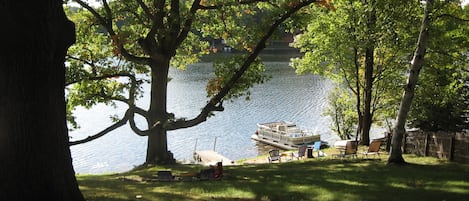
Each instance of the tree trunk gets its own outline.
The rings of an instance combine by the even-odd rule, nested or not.
[[[356,48],[354,48],[354,56],[355,72],[355,76],[356,98],[356,105],[358,120],[358,124],[356,132],[355,139],[357,141],[360,134],[362,130],[363,126],[363,117],[361,109],[361,99],[360,80],[360,72],[359,74],[360,68],[358,56],[358,49]]]
[[[365,69],[364,80],[365,84],[364,89],[364,111],[363,111],[360,144],[365,145],[369,145],[370,140],[369,135],[372,123],[372,110],[371,106],[373,98],[372,96],[374,77],[373,79],[374,67],[374,59],[375,41],[374,37],[369,37],[366,42],[367,46],[365,50]],[[367,25],[366,23],[368,35],[372,36],[376,26],[376,10],[372,7],[374,7],[375,1],[366,2],[370,8],[367,17]]]
[[[369,140],[370,142],[369,135],[370,131],[372,122],[371,108],[372,96],[373,84],[373,80],[374,52],[374,48],[370,47],[369,46],[366,50],[365,57],[365,87],[364,91],[365,95],[364,100],[364,109],[362,119],[363,117],[362,123],[362,127],[360,139],[360,144],[365,145],[369,145]]]
[[[404,164],[406,163],[402,156],[402,143],[403,137],[405,133],[405,126],[409,110],[410,110],[412,102],[414,95],[415,87],[417,83],[420,71],[422,67],[424,62],[424,58],[426,51],[426,47],[428,39],[428,28],[430,23],[429,16],[429,8],[432,1],[426,0],[424,10],[424,14],[417,44],[413,59],[411,63],[411,67],[409,75],[402,100],[400,106],[397,118],[397,122],[393,132],[391,144],[391,150],[390,155],[388,159],[388,164]]]
[[[149,127],[151,127],[158,122],[163,123],[167,122],[169,117],[167,111],[167,92],[168,74],[170,62],[169,58],[161,62],[155,62],[150,64],[152,71],[151,94],[150,106],[149,113],[149,117],[147,119]],[[175,161],[173,155],[168,151],[167,142],[167,132],[164,126],[152,130],[148,135],[147,153],[146,160],[145,164],[161,164],[174,163]]]
[[[64,60],[67,49],[75,41],[74,24],[66,19],[62,6],[62,1],[34,1],[26,2],[14,0],[0,2],[0,17],[3,21],[0,36],[0,162],[0,200],[17,201],[35,200],[80,201],[84,199],[79,190],[72,164],[71,156],[68,144],[68,130],[66,124],[66,110],[64,96],[65,72]]]

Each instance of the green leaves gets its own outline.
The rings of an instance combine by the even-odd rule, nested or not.
[[[344,140],[352,138],[358,119],[356,115],[355,106],[356,103],[353,100],[353,94],[352,94],[342,86],[337,86],[328,96],[329,107],[325,109],[323,115],[330,116],[333,123],[330,127],[333,131],[337,133],[340,138]]]
[[[366,113],[373,115],[373,122],[377,123],[387,118],[395,118],[394,112],[397,107],[402,83],[408,61],[408,57],[411,53],[417,33],[419,26],[415,26],[419,20],[415,14],[416,2],[400,1],[334,1],[334,9],[325,9],[321,7],[315,7],[310,10],[310,20],[305,30],[298,35],[292,45],[304,52],[304,57],[292,59],[292,66],[300,74],[309,72],[327,77],[348,90],[354,96],[344,96],[334,95],[330,102],[331,109],[327,113],[334,118],[338,114],[344,115],[340,108],[344,106],[345,102],[336,102],[348,99],[349,104],[353,102],[361,104],[358,106],[349,108],[348,111],[355,110],[357,116],[346,119],[354,119],[358,125],[358,117]],[[342,129],[350,125],[344,120],[340,120]],[[343,138],[343,131],[335,129]],[[371,61],[373,65],[367,65],[365,61]],[[364,111],[369,107],[371,111]]]
[[[265,67],[260,60],[261,59],[256,59],[256,61],[252,63],[248,70],[246,71],[240,79],[230,91],[228,95],[224,97],[224,100],[228,100],[238,98],[244,96],[248,101],[250,97],[250,93],[249,89],[256,84],[261,84],[265,82],[270,77],[264,74],[265,70]],[[240,55],[236,55],[231,58],[222,61],[218,61],[214,63],[215,73],[216,77],[210,80],[207,85],[207,96],[210,97],[216,94],[222,87],[226,85],[227,81],[237,72],[244,61],[245,57]]]
[[[129,105],[128,116],[132,124],[133,112],[137,112],[152,124],[147,127],[153,132],[157,132],[153,127],[172,129],[192,126],[205,121],[210,112],[223,110],[222,101],[244,96],[249,99],[249,88],[256,84],[263,83],[267,78],[264,67],[259,60],[252,62],[265,45],[275,29],[301,7],[311,4],[313,0],[303,1],[290,1],[286,0],[266,1],[212,0],[193,1],[135,0],[103,1],[101,7],[91,8],[84,1],[75,0],[88,11],[77,9],[68,13],[77,25],[77,44],[69,53],[68,67],[69,101],[71,110],[77,105],[91,107],[99,102],[110,103],[121,100]],[[208,83],[207,90],[210,99],[199,115],[191,120],[180,120],[172,122],[165,116],[167,103],[165,97],[169,66],[184,69],[186,65],[197,62],[201,56],[209,53],[215,49],[209,41],[222,40],[236,52],[251,54],[250,56],[242,57],[235,56],[230,60],[215,64],[215,78]],[[145,74],[152,79],[151,90],[151,105],[147,111],[133,106],[138,93],[134,92],[142,81],[132,82],[113,77],[134,77],[140,74]],[[147,131],[135,131],[146,136]],[[163,124],[153,124],[158,120]]]
[[[465,94],[464,83],[468,76],[468,63],[467,52],[469,48],[469,29],[468,22],[462,19],[469,19],[468,10],[461,8],[457,2],[434,2],[437,9],[433,10],[431,15],[432,21],[429,31],[430,38],[425,59],[425,66],[419,78],[419,83],[416,88],[414,101],[409,116],[409,124],[414,127],[418,127],[423,130],[436,131],[440,130],[455,131],[460,131],[468,128],[467,119],[464,114],[468,107],[467,96]]]

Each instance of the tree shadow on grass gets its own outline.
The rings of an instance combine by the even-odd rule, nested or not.
[[[410,165],[406,167],[400,167],[386,166],[382,161],[364,161],[360,160],[346,161],[326,160],[328,161],[311,161],[300,163],[252,167],[251,171],[257,174],[251,175],[252,179],[259,181],[250,183],[251,190],[256,194],[256,200],[267,195],[270,200],[410,200],[463,200],[469,197],[469,174],[467,169],[452,165]]]
[[[142,195],[141,200],[268,200],[381,200],[465,200],[469,195],[469,166],[446,163],[434,165],[387,166],[384,161],[372,160],[309,160],[278,164],[266,164],[235,166],[225,167],[225,177],[220,181],[166,182],[149,182],[125,181],[109,177],[87,181],[86,177],[80,178],[80,186],[89,200],[98,200],[103,197],[108,198],[103,200],[134,200],[136,195]],[[197,171],[202,167],[192,166],[168,167],[176,172]],[[158,171],[155,169],[131,172],[125,176],[132,174],[147,176]],[[94,198],[91,193],[99,192]]]

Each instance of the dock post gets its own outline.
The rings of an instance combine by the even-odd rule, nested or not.
[[[196,139],[194,150],[194,154],[196,152],[197,148],[198,138],[196,138]]]
[[[216,136],[214,142],[213,151],[217,150],[216,149],[216,146],[217,138]]]

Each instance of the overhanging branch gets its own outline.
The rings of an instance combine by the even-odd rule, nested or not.
[[[228,6],[233,6],[244,5],[256,3],[263,2],[269,2],[269,0],[241,0],[239,1],[226,3],[214,5],[210,5],[206,6],[207,5],[199,5],[198,8],[204,10],[210,10],[219,9]]]
[[[194,126],[204,122],[213,111],[218,111],[222,109],[222,102],[224,97],[226,96],[239,80],[245,72],[255,60],[260,53],[265,47],[267,40],[272,36],[275,31],[283,22],[289,18],[295,13],[302,8],[315,2],[315,0],[308,0],[300,2],[281,15],[272,25],[268,30],[265,35],[261,38],[252,52],[247,58],[243,64],[240,68],[227,83],[215,96],[211,98],[198,116],[193,119],[189,120],[178,120],[170,122],[165,125],[166,130],[174,130],[182,128],[186,128]]]
[[[65,82],[65,86],[66,86],[77,83],[83,81],[93,81],[106,79],[110,78],[121,77],[129,77],[131,80],[136,78],[135,77],[135,76],[129,73],[125,72],[120,72],[113,74],[109,74],[98,76],[92,77],[88,77],[85,79],[77,80],[73,80],[66,83]]]
[[[93,15],[106,30],[110,36],[112,40],[114,40],[116,45],[119,50],[120,54],[128,60],[131,61],[142,64],[147,64],[150,62],[149,58],[136,56],[132,54],[125,48],[123,44],[120,40],[118,34],[114,31],[111,18],[112,16],[112,12],[107,2],[108,1],[103,1],[104,6],[106,13],[106,17],[101,16],[96,10],[83,1],[81,0],[73,0],[78,4],[86,9],[93,14]]]
[[[99,138],[120,127],[126,124],[128,120],[129,116],[128,118],[129,115],[126,114],[123,118],[112,125],[108,127],[100,132],[94,135],[93,135],[81,140],[73,141],[69,142],[69,146],[72,146],[85,143]]]
[[[137,85],[137,81],[134,75],[127,73],[124,72],[120,73],[106,75],[90,78],[92,80],[97,80],[115,77],[116,76],[124,76],[128,77],[131,81],[131,86],[129,90],[129,99],[123,99],[112,97],[107,97],[107,98],[118,101],[121,101],[125,103],[129,106],[123,118],[115,123],[96,134],[88,137],[84,139],[75,141],[69,142],[70,147],[71,146],[88,142],[99,138],[120,127],[124,125],[129,121],[132,128],[132,123],[135,127],[134,112],[146,117],[148,112],[136,106],[135,105],[135,97]],[[135,132],[138,134],[140,133]]]

